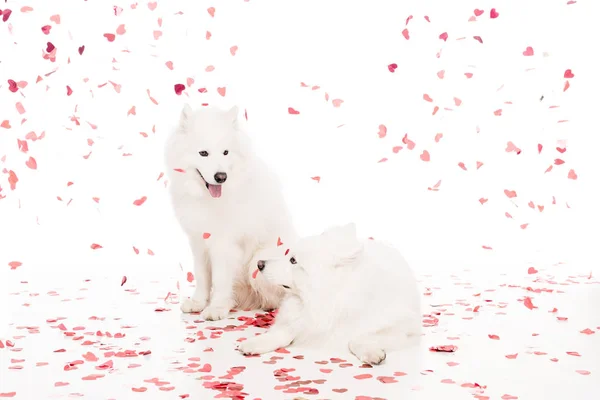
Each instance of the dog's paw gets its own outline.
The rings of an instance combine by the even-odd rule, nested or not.
[[[357,356],[361,362],[372,365],[378,365],[382,363],[386,358],[386,352],[382,349],[371,349],[373,350],[368,350],[361,354]]]
[[[206,306],[206,301],[198,301],[191,298],[185,298],[181,304],[180,308],[183,313],[201,312]]]
[[[201,315],[202,318],[206,320],[215,321],[224,319],[228,317],[230,309],[229,307],[215,306],[210,305],[205,308]]]
[[[372,365],[378,365],[382,363],[386,358],[386,353],[382,348],[374,347],[372,343],[366,343],[359,341],[351,341],[349,344],[349,349],[361,362]]]
[[[237,349],[239,351],[244,355],[255,355],[267,353],[275,350],[270,342],[267,337],[265,340],[264,335],[259,335],[248,339],[241,343],[240,344]]]

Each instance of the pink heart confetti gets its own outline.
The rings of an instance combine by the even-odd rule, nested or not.
[[[534,51],[532,47],[527,47],[525,51],[523,51],[523,55],[526,56],[532,56],[534,55]]]
[[[342,104],[345,101],[341,99],[333,99],[332,101],[332,105],[337,108],[339,108]]]

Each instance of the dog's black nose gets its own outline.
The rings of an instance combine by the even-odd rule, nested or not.
[[[219,172],[214,175],[214,178],[217,183],[224,183],[227,179],[227,174],[223,172]]]
[[[267,263],[263,260],[259,260],[257,263],[257,266],[260,271],[261,271],[265,268],[266,264]]]

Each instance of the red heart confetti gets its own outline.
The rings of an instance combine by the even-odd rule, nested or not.
[[[177,95],[181,95],[181,94],[185,89],[185,85],[179,83],[174,85],[174,90]]]
[[[591,372],[586,370],[576,370],[576,371],[578,374],[586,376],[591,374]]]
[[[531,310],[538,307],[536,307],[534,306],[530,297],[525,297],[524,302],[525,307],[526,307]]]
[[[147,198],[146,196],[142,196],[142,197],[134,201],[133,204],[137,206],[141,206],[142,205],[146,202]]]
[[[441,345],[439,346],[433,346],[429,348],[430,351],[435,352],[455,352],[457,349],[457,347],[453,345]]]

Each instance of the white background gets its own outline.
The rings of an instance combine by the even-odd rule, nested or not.
[[[588,270],[598,241],[596,187],[598,179],[596,122],[598,81],[596,57],[589,45],[588,21],[594,21],[593,3],[556,1],[503,2],[495,19],[490,18],[489,7],[470,1],[450,5],[446,2],[240,1],[221,2],[159,1],[154,11],[145,3],[114,2],[118,10],[96,2],[30,2],[33,12],[12,1],[6,4],[14,13],[1,26],[0,122],[11,128],[0,128],[1,185],[0,216],[0,279],[5,286],[18,281],[24,270],[35,271],[44,276],[171,275],[191,269],[189,252],[172,217],[165,188],[162,145],[184,102],[228,107],[236,103],[248,112],[247,129],[258,151],[281,175],[297,227],[304,234],[317,232],[333,223],[356,221],[361,235],[384,239],[398,246],[417,269],[510,268],[532,260],[582,262],[582,270]],[[43,140],[27,140],[29,152],[20,152],[17,139],[26,140],[28,132],[45,133]],[[48,41],[56,47],[55,62],[42,57]],[[121,24],[126,31],[111,43],[102,34],[116,32]],[[28,84],[14,93],[9,90],[8,79]],[[15,191],[10,188],[8,170],[19,178]],[[401,141],[405,134],[417,145],[411,150]],[[35,171],[25,166],[30,156],[38,162]],[[179,97],[173,89],[178,82],[187,86]],[[557,157],[565,162],[544,173]],[[509,140],[522,152],[506,152]],[[23,263],[16,271],[7,266],[12,260]],[[385,138],[377,136],[381,124],[388,128]],[[509,200],[503,190],[515,190],[518,196]],[[144,195],[148,200],[140,207],[132,203]],[[430,162],[420,160],[424,149],[430,153]],[[528,45],[534,49],[534,56],[522,55]],[[43,24],[52,27],[49,36],[41,32]],[[475,18],[473,9],[485,8],[483,15]],[[568,179],[570,169],[576,172],[578,180]],[[387,67],[393,62],[399,66],[392,74]],[[441,180],[438,191],[427,190]],[[226,88],[225,96],[218,95],[218,87]],[[575,78],[563,78],[569,68]],[[288,106],[301,113],[290,116]],[[206,10],[215,6],[214,18]],[[16,102],[26,110],[20,115]],[[401,34],[406,27],[410,40]],[[447,31],[446,42],[438,37]],[[82,56],[76,49],[85,44]],[[74,92],[67,97],[67,84]]]

